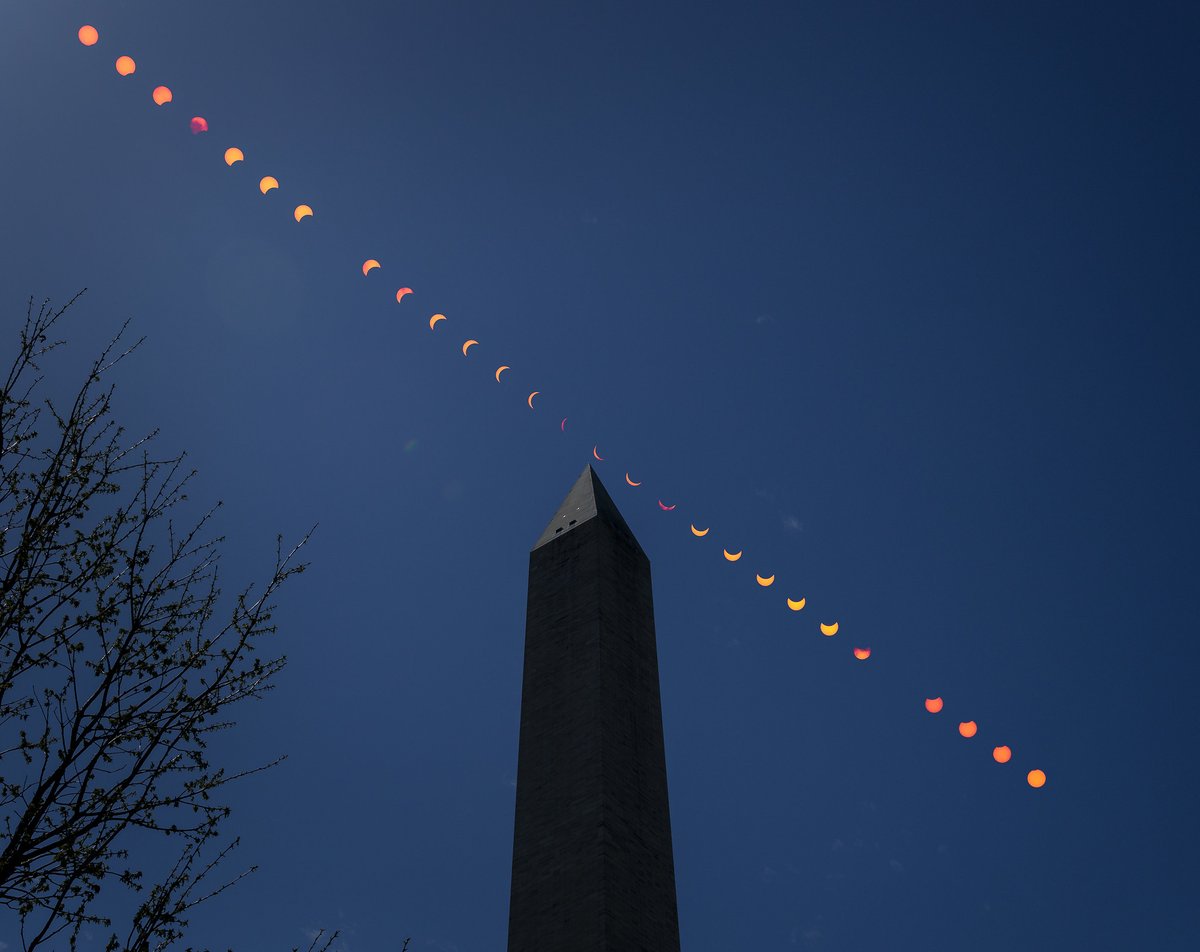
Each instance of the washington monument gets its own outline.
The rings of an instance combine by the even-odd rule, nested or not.
[[[532,549],[530,559],[517,782],[508,952],[679,952],[679,935],[649,561],[592,468],[587,466]]]

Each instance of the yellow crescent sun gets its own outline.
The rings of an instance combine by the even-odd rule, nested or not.
[[[637,482],[632,480],[628,472],[625,475],[625,480],[627,484],[633,487],[641,486],[641,482]]]
[[[244,160],[244,153],[240,148],[234,147],[229,147],[224,154],[224,160],[227,166],[233,166],[236,162]]]
[[[833,636],[837,634],[839,629],[839,622],[835,622],[831,624],[820,623],[820,629],[823,635],[828,636]]]
[[[462,353],[466,357],[471,346],[478,344],[478,341],[474,339],[468,339],[462,346]]]
[[[501,374],[505,371],[512,368],[507,365],[502,365],[495,371],[495,378],[499,383]]]
[[[528,406],[532,409],[534,397],[541,393],[538,391],[532,391],[527,399]]]
[[[271,190],[279,188],[279,181],[273,176],[265,176],[260,180],[259,187],[261,193],[265,195]]]
[[[702,530],[696,528],[692,523],[691,528],[692,534],[697,537],[704,537],[709,531],[709,527]]]
[[[438,313],[433,315],[432,315],[429,321],[429,326],[432,331],[434,329],[436,324],[447,319],[445,315]]]
[[[371,258],[364,261],[362,268],[362,272],[365,277],[370,271],[381,267],[380,262],[376,259]]]
[[[772,585],[775,579],[775,575],[764,577],[756,573],[756,579],[759,585],[763,587],[768,587]]]
[[[788,608],[794,611],[801,611],[805,606],[806,602],[806,598],[802,598],[798,600],[794,600],[789,597],[787,601]]]
[[[741,558],[742,552],[741,550],[736,553],[730,553],[727,549],[723,549],[723,553],[725,558],[729,561],[733,562]]]
[[[304,204],[299,204],[294,211],[294,219],[298,222],[307,217],[311,217],[314,213],[310,205]]]

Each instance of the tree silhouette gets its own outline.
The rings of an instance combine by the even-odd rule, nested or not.
[[[115,881],[141,894],[124,938],[112,932],[106,948],[151,952],[182,938],[189,911],[248,875],[253,866],[228,879],[214,871],[239,842],[213,843],[231,810],[213,799],[226,784],[279,763],[284,757],[234,774],[210,763],[206,749],[211,736],[233,726],[228,709],[267,693],[287,658],[255,655],[272,626],[273,600],[283,582],[306,568],[296,557],[308,535],[286,551],[277,536],[274,566],[257,595],[249,584],[228,603],[221,600],[217,571],[223,537],[211,537],[208,525],[220,502],[180,530],[173,520],[194,472],[184,471],[184,457],[157,458],[152,451],[157,431],[130,441],[111,415],[112,369],[141,344],[123,345],[125,325],[96,359],[69,405],[43,397],[41,361],[64,342],[49,335],[79,295],[58,311],[29,303],[15,358],[0,390],[0,835],[0,902],[19,912],[24,949],[42,948],[62,934],[73,950],[82,925],[113,926],[93,909],[102,887]],[[178,844],[178,859],[149,886],[126,844],[137,829],[161,832]]]

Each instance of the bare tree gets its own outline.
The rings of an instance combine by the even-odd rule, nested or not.
[[[277,536],[274,568],[258,594],[248,585],[228,603],[220,601],[218,562],[223,537],[212,537],[208,525],[219,503],[180,530],[172,521],[194,472],[185,471],[183,455],[158,459],[151,450],[157,431],[131,441],[111,417],[111,370],[142,342],[123,345],[124,326],[93,364],[69,405],[58,405],[38,392],[43,380],[39,362],[62,343],[49,335],[78,296],[61,309],[28,306],[17,353],[0,390],[0,845],[0,902],[19,913],[24,949],[42,948],[62,934],[74,950],[82,925],[113,926],[94,909],[102,887],[115,881],[143,895],[123,938],[112,932],[107,949],[159,950],[182,938],[189,911],[247,875],[254,866],[227,880],[213,871],[238,843],[212,844],[230,810],[212,799],[230,781],[268,768],[284,758],[233,774],[211,764],[206,749],[211,736],[234,725],[227,717],[233,704],[265,695],[287,658],[255,656],[263,638],[272,633],[273,600],[284,581],[306,568],[295,556],[309,535],[286,551]],[[178,860],[148,888],[126,845],[136,829],[162,832],[179,844]],[[207,844],[217,855],[202,861]]]

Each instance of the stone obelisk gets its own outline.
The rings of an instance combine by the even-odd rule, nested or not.
[[[579,478],[530,553],[509,928],[508,952],[679,952],[679,935],[649,561],[590,465]]]

